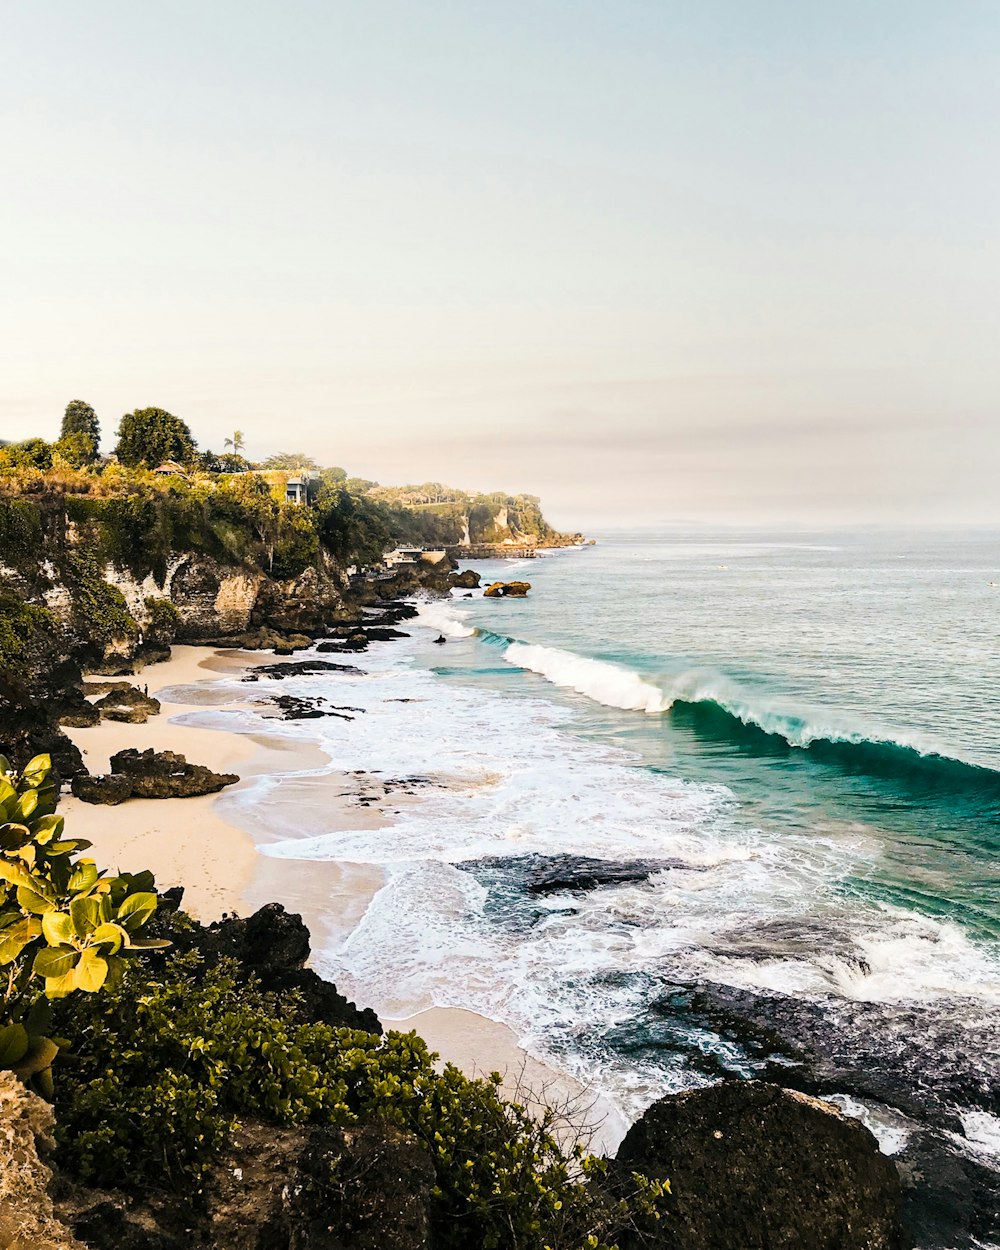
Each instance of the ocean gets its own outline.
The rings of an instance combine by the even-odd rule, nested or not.
[[[533,586],[526,600],[465,596],[424,604],[407,640],[376,646],[355,661],[364,672],[287,679],[281,693],[327,697],[350,715],[295,723],[265,721],[248,712],[200,712],[201,722],[317,738],[336,767],[407,782],[419,795],[386,828],[332,833],[297,820],[289,778],[265,778],[219,802],[268,830],[265,854],[302,861],[336,859],[382,866],[387,880],[352,933],[316,953],[315,965],[347,992],[392,1018],[435,1005],[468,1008],[509,1024],[529,1050],[601,1091],[629,1122],[658,1096],[730,1075],[790,1075],[804,1052],[821,1071],[823,1089],[866,1120],[891,1154],[932,1126],[981,1167],[1000,1167],[1000,533],[974,530],[790,532],[677,528],[599,534],[597,545],[523,561],[479,562],[484,580],[526,578]]]

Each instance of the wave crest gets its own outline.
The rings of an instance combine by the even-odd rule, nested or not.
[[[853,771],[886,775],[931,778],[936,782],[985,790],[1000,799],[1000,773],[989,768],[943,754],[924,742],[899,736],[874,737],[862,731],[777,708],[749,697],[746,692],[717,674],[691,670],[660,684],[622,665],[480,631],[484,641],[505,646],[504,658],[509,664],[539,674],[558,687],[572,690],[611,708],[667,715],[698,733],[766,752],[801,750],[820,760]]]

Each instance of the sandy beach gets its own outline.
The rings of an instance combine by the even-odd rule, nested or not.
[[[182,885],[186,910],[205,923],[229,914],[246,915],[272,900],[302,915],[313,937],[313,949],[346,936],[357,925],[384,878],[373,865],[271,858],[257,848],[269,839],[266,829],[247,830],[218,814],[217,794],[200,797],[168,800],[134,799],[115,807],[89,805],[67,795],[61,807],[74,834],[88,838],[97,863],[122,871],[153,870],[160,888]],[[211,705],[205,702],[173,702],[160,697],[170,687],[186,687],[274,660],[270,653],[219,651],[206,647],[174,646],[170,661],[147,667],[129,681],[161,700],[162,711],[141,725],[103,721],[95,727],[67,730],[93,773],[106,772],[110,755],[127,747],[174,751],[218,771],[237,772],[244,788],[261,774],[308,772],[329,763],[329,757],[310,742],[263,734],[240,734],[179,724],[176,719]],[[418,1032],[441,1057],[473,1077],[500,1071],[506,1092],[533,1107],[545,1103],[567,1108],[567,1124],[596,1125],[595,1147],[614,1143],[624,1130],[615,1112],[578,1082],[526,1053],[508,1026],[466,1010],[434,1007],[409,1017],[383,1020],[385,1028]],[[391,823],[390,811],[416,799],[398,795],[372,800],[364,779],[348,773],[332,775],[327,771],[322,778],[296,777],[288,782],[297,803],[309,804],[308,789],[322,782],[323,821],[327,829],[373,827]]]

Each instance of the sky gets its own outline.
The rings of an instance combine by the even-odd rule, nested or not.
[[[1000,6],[989,2],[738,0],[280,0],[173,0],[157,6],[126,0],[0,0],[0,437],[55,436],[67,400],[82,397],[99,411],[108,451],[122,413],[154,404],[185,418],[203,449],[242,429],[252,458],[294,449],[384,483],[429,482],[539,494],[552,521],[570,528],[683,520],[778,524],[1000,522],[1000,72]]]

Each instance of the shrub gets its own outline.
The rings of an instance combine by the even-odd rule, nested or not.
[[[103,645],[115,638],[135,638],[139,632],[122,592],[103,579],[95,557],[91,552],[77,551],[69,561],[70,584],[74,610],[79,620],[81,636]]]
[[[91,994],[121,981],[126,958],[142,947],[170,945],[162,940],[144,940],[138,935],[156,910],[157,898],[150,873],[106,877],[91,859],[77,855],[91,844],[85,840],[64,838],[64,819],[54,815],[58,793],[49,755],[34,757],[19,776],[0,755],[0,985],[0,1068],[12,1070],[23,1079],[34,1079],[44,1093],[52,1094],[51,1066],[60,1046],[49,1035],[48,1000],[63,998],[79,990]]]
[[[31,667],[29,661],[33,645],[38,638],[54,634],[56,629],[54,618],[47,609],[27,603],[17,595],[0,591],[0,670],[8,670],[20,675],[26,675]]]
[[[73,1063],[59,1081],[58,1104],[62,1162],[83,1178],[104,1184],[171,1182],[176,1188],[198,1183],[241,1116],[255,1115],[280,1124],[348,1124],[360,1120],[394,1124],[418,1136],[435,1164],[434,1244],[442,1249],[597,1246],[629,1216],[625,1201],[611,1198],[600,1182],[604,1164],[579,1150],[564,1152],[553,1135],[553,1115],[539,1121],[498,1093],[499,1076],[473,1081],[449,1064],[439,1073],[425,1043],[414,1034],[389,1033],[386,1037],[319,1024],[297,1024],[294,996],[277,997],[238,980],[232,963],[201,970],[196,952],[170,957],[153,976],[147,966],[132,968],[113,993],[62,1008],[57,1019],[73,1048]],[[637,1190],[640,1206],[651,1212],[655,1185]]]

